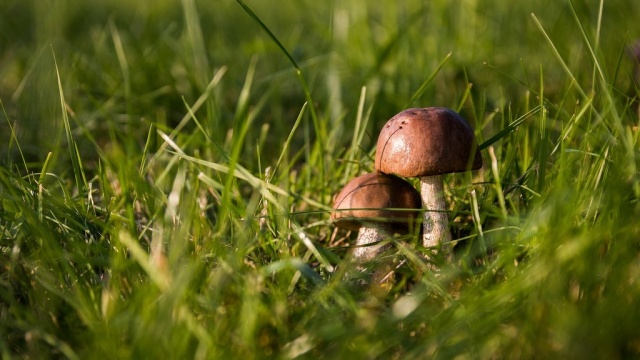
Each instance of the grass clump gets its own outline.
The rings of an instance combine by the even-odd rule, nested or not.
[[[160,1],[150,5],[111,0],[93,7],[78,1],[47,8],[33,1],[10,1],[0,16],[0,118],[0,300],[0,352],[3,358],[267,358],[626,358],[638,356],[640,214],[637,60],[628,55],[638,10],[631,1],[588,3],[531,1],[517,8],[498,1],[489,4],[409,1],[401,4],[310,3],[272,5],[246,1]],[[348,255],[357,235],[334,228],[329,216],[332,198],[351,178],[373,170],[374,145],[381,125],[408,106],[445,106],[460,112],[475,129],[485,163],[481,171],[444,177],[455,249],[454,259],[426,258],[417,236],[391,237],[394,246],[378,259],[395,271],[391,282],[362,286],[363,281],[345,281],[355,268]]]

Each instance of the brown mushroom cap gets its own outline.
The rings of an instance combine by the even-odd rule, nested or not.
[[[421,206],[421,196],[411,184],[396,176],[379,173],[372,173],[360,176],[350,181],[334,199],[334,209],[343,211],[333,211],[330,218],[336,221],[336,226],[352,230],[358,230],[367,219],[371,221],[385,221],[391,223],[407,224],[419,217],[419,210]],[[389,209],[416,209],[416,211],[395,211]]]
[[[478,146],[473,130],[461,116],[450,109],[439,107],[411,108],[403,111],[393,117],[385,124],[378,138],[375,165],[376,171],[408,177],[430,176],[478,169],[482,167],[482,159],[478,150]]]

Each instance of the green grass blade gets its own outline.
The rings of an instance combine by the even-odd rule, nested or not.
[[[131,236],[126,230],[120,230],[117,235],[118,239],[125,247],[129,252],[132,257],[145,272],[147,275],[158,288],[163,291],[168,291],[171,284],[171,280],[168,273],[159,269],[155,263],[150,258],[148,253],[142,249],[142,248],[135,238]]]
[[[274,273],[277,273],[286,269],[289,268],[295,269],[297,271],[316,285],[320,285],[324,283],[324,280],[315,272],[311,268],[307,263],[298,258],[291,258],[272,262],[267,266],[263,268],[264,275],[268,276]]]
[[[304,103],[292,128],[288,136],[283,145],[283,147],[277,160],[271,171],[269,178],[265,180],[270,181],[274,177],[279,167],[288,151],[295,132],[299,126],[303,118],[304,113],[308,103]]]
[[[260,25],[260,26],[268,35],[285,55],[292,65],[296,70],[296,74],[301,85],[305,96],[306,102],[311,105],[309,109],[317,139],[316,143],[320,150],[320,153],[324,153],[324,144],[327,137],[325,129],[321,124],[313,104],[315,104],[305,78],[300,67],[289,52],[275,35],[269,28],[255,13],[243,0],[237,0],[236,1],[250,17]],[[325,176],[325,165],[323,160],[319,162],[320,177],[324,180]]]
[[[88,188],[86,177],[81,164],[82,160],[75,141],[72,134],[67,111],[67,107],[63,92],[61,79],[55,55],[52,47],[52,52],[56,73],[62,116],[63,121],[68,144],[69,156],[76,183],[81,196],[84,196]]]
[[[504,191],[501,184],[501,179],[498,162],[493,147],[489,147],[489,153],[491,161],[491,172],[493,176],[493,181],[496,194],[500,208],[502,217],[502,220],[506,220],[508,214],[505,200],[504,195]],[[474,213],[475,213],[477,205],[477,199],[475,195],[475,189],[472,195],[473,195],[473,199]]]
[[[352,170],[355,157],[360,148],[361,139],[366,128],[367,117],[363,124],[363,118],[364,104],[366,96],[366,87],[362,87],[361,90],[357,111],[356,122],[353,133],[350,147],[347,151],[347,163],[345,167],[344,175],[342,181],[343,185],[347,183],[349,178],[354,175]]]
[[[452,54],[450,51],[443,59],[432,73],[427,78],[421,85],[416,92],[412,95],[410,99],[403,107],[405,109],[415,105],[417,101],[422,95],[427,88],[435,78],[440,71],[450,58]]]
[[[270,192],[286,196],[293,196],[301,199],[310,205],[326,211],[332,211],[331,207],[311,199],[307,197],[291,193],[277,186],[256,177],[243,167],[238,164],[232,173],[229,167],[228,166],[200,159],[179,152],[175,152],[176,155],[184,159],[194,163],[199,164],[217,171],[224,173],[231,173],[237,178],[245,181],[255,189],[261,192],[262,195],[277,206],[279,206],[277,201]]]
[[[555,45],[536,16],[532,12],[531,16],[535,24],[538,28],[545,38],[557,60],[565,72],[569,77],[572,83],[574,83],[576,88],[579,92],[582,97],[584,98],[588,97],[584,91],[577,82],[576,78],[573,73],[569,68]]]
[[[9,120],[9,118],[1,98],[0,101],[0,106],[2,109],[2,111],[7,122],[7,124],[11,132],[11,136],[10,141],[8,148],[9,151],[11,148],[11,144],[15,143],[25,168],[25,173],[28,173],[28,168],[26,160],[24,154],[20,145],[13,126]]]
[[[227,71],[227,67],[223,65],[216,73],[208,84],[206,89],[198,98],[192,106],[188,106],[188,112],[182,118],[176,127],[172,130],[170,135],[166,137],[172,141],[181,131],[194,117],[194,113],[204,105],[212,92],[217,88]],[[169,146],[169,142],[164,142],[159,148],[154,155],[148,162],[145,171],[146,173],[152,165],[157,161],[157,157]],[[202,133],[207,134],[204,129]]]
[[[526,120],[533,115],[537,114],[543,107],[539,105],[523,115],[518,118],[512,122],[503,129],[494,135],[490,138],[479,145],[478,150],[482,150],[490,146],[514,131],[514,130]]]

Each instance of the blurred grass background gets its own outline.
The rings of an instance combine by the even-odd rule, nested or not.
[[[640,34],[635,1],[532,1],[516,5],[502,1],[342,1],[281,3],[253,1],[246,3],[297,62],[310,93],[308,97],[292,63],[276,44],[236,1],[76,1],[4,0],[0,13],[0,158],[0,232],[0,346],[3,358],[156,358],[264,358],[629,358],[639,356],[640,237],[637,60],[629,56],[629,47]],[[397,267],[393,284],[362,287],[343,280],[354,266],[347,257],[354,235],[334,229],[328,218],[332,197],[353,177],[372,170],[377,131],[391,116],[409,106],[445,106],[457,110],[471,123],[483,148],[484,170],[445,177],[457,255],[452,263],[431,259],[442,272],[436,278],[415,237],[397,238],[398,246],[381,258]]]

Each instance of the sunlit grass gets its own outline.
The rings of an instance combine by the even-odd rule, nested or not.
[[[628,55],[638,11],[633,1],[587,3],[534,1],[515,7],[507,3],[443,2],[318,3],[274,4],[249,1],[160,1],[152,5],[114,0],[94,6],[75,1],[61,7],[14,1],[0,15],[0,142],[0,322],[0,350],[3,358],[456,358],[628,358],[639,356],[640,286],[640,196],[637,61]],[[333,196],[353,177],[372,171],[378,131],[387,119],[408,106],[445,106],[459,111],[475,129],[485,165],[481,171],[445,176],[445,188],[455,248],[453,259],[429,255],[414,235],[388,239],[395,245],[369,266],[394,275],[377,284],[349,258],[356,234],[336,229],[329,217]]]

